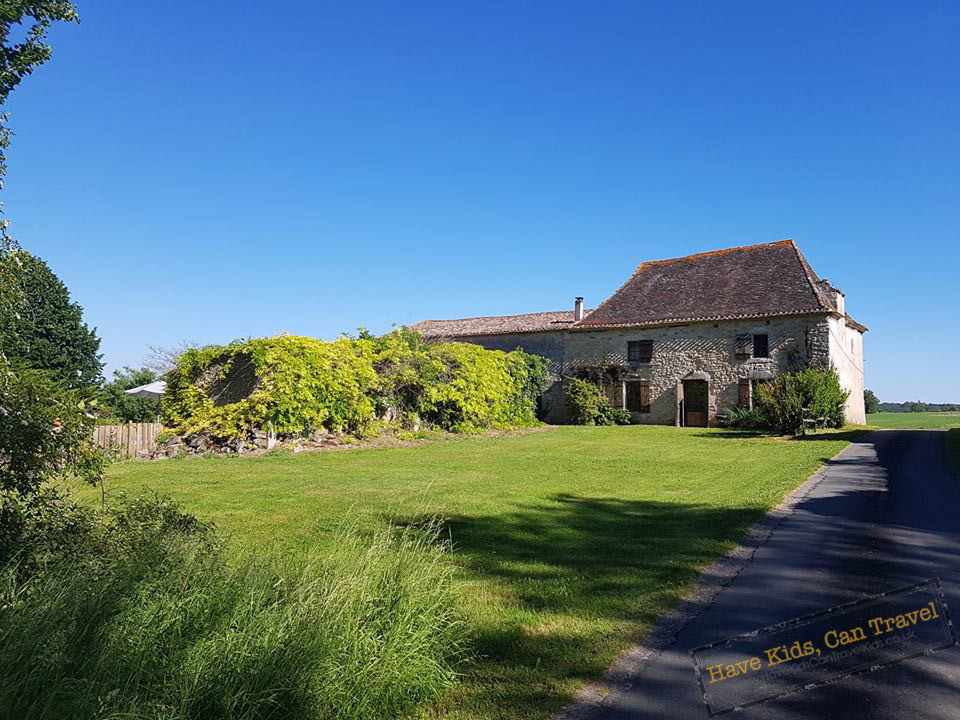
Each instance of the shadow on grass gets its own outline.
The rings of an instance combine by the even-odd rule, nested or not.
[[[851,442],[856,442],[864,436],[872,431],[872,429],[860,428],[843,428],[841,429],[835,429],[821,430],[810,434],[793,437],[793,440],[801,441],[824,440],[837,440]]]
[[[481,616],[493,619],[476,628],[476,651],[480,658],[466,690],[472,707],[497,706],[511,709],[510,717],[523,717],[558,710],[568,698],[571,685],[598,678],[626,645],[639,641],[647,627],[676,602],[688,583],[696,577],[700,568],[731,546],[764,511],[758,508],[722,508],[700,505],[585,497],[559,493],[536,504],[520,505],[512,512],[490,516],[455,516],[447,519],[443,534],[453,539],[455,557],[471,577],[490,587],[502,606]],[[398,520],[403,524],[419,525],[434,520],[418,517]]]
[[[819,430],[804,435],[786,436],[771,432],[740,430],[718,430],[707,432],[694,433],[694,437],[710,439],[736,439],[759,438],[782,438],[786,440],[800,441],[823,440],[840,440],[850,442],[854,442],[874,429],[858,428],[844,428],[840,429]]]

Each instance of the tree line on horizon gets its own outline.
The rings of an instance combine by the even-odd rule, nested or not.
[[[898,403],[894,402],[880,402],[875,393],[869,389],[864,392],[865,410],[867,414],[874,414],[880,412],[905,413],[960,412],[960,403],[927,403],[919,401],[910,401]]]

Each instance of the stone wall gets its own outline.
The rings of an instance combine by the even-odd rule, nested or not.
[[[709,416],[713,425],[717,412],[738,405],[740,379],[763,379],[811,364],[823,368],[829,367],[832,357],[838,351],[832,346],[831,321],[824,315],[807,315],[763,320],[725,321],[650,328],[559,331],[462,338],[491,349],[512,350],[518,347],[548,359],[552,382],[542,400],[542,415],[547,422],[565,422],[563,378],[579,366],[611,363],[631,366],[627,380],[648,380],[650,384],[651,413],[632,413],[635,423],[674,424],[677,412],[676,383],[692,373],[708,378]],[[735,356],[736,336],[761,333],[769,335],[769,359],[742,359]],[[627,341],[653,339],[654,350],[650,364],[628,363],[627,358]],[[622,388],[611,388],[610,396],[615,405],[623,406]],[[862,372],[859,397],[862,408]]]
[[[766,320],[734,320],[650,328],[558,331],[461,338],[490,349],[509,351],[518,348],[547,358],[551,382],[542,400],[542,416],[547,422],[560,423],[567,421],[562,379],[581,365],[620,364],[631,366],[627,380],[648,380],[650,384],[650,413],[632,413],[633,422],[666,425],[675,424],[677,410],[676,395],[677,381],[693,373],[709,377],[709,416],[713,425],[718,412],[738,404],[740,378],[761,379],[811,365],[824,369],[834,365],[844,389],[851,391],[847,406],[847,422],[866,423],[863,407],[863,333],[848,326],[842,319],[819,315],[800,315]],[[769,336],[769,358],[739,358],[735,356],[736,336],[764,333]],[[649,364],[627,362],[627,341],[653,339],[653,356]],[[611,388],[610,399],[616,406],[623,406],[623,388]]]
[[[632,413],[635,423],[674,424],[677,412],[676,383],[691,375],[708,378],[709,418],[714,425],[717,412],[737,405],[739,400],[739,379],[759,380],[813,363],[819,365],[828,364],[829,341],[824,316],[798,316],[766,320],[727,321],[666,327],[568,332],[565,342],[566,371],[580,364],[607,362],[631,365],[630,379],[649,380],[651,390],[651,413]],[[736,337],[742,334],[767,334],[769,339],[769,359],[739,358],[735,355]],[[627,363],[627,341],[653,339],[654,349],[650,364]]]
[[[863,333],[855,328],[848,326],[842,318],[829,318],[829,350],[831,361],[837,371],[842,387],[850,392],[846,405],[846,421],[854,424],[866,424],[864,396]]]

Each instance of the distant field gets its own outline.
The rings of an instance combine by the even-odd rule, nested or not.
[[[932,429],[960,427],[960,413],[897,413],[883,412],[867,415],[867,421],[868,425],[886,428],[915,429]]]

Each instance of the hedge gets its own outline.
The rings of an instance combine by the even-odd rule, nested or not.
[[[423,422],[436,428],[458,432],[535,424],[535,406],[546,377],[544,360],[519,350],[507,353],[464,343],[427,343],[417,333],[402,328],[377,338],[363,331],[358,338],[344,337],[330,343],[309,337],[286,336],[239,341],[226,346],[211,346],[185,351],[170,375],[161,407],[165,423],[184,435],[199,433],[227,442],[247,437],[254,430],[270,427],[280,436],[304,435],[322,429],[361,436],[377,432],[390,417],[404,424]]]

